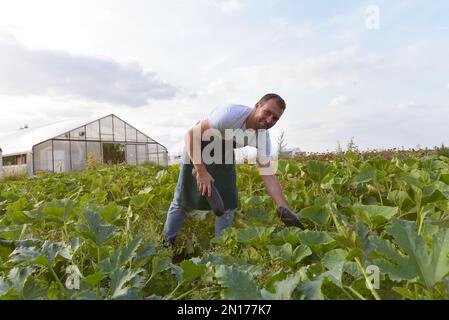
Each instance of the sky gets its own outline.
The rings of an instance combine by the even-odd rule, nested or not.
[[[215,108],[233,103],[252,107],[264,94],[274,92],[284,97],[287,107],[282,117],[270,131],[274,147],[282,131],[287,147],[310,152],[336,151],[338,142],[344,149],[351,137],[361,150],[371,149],[433,147],[449,143],[449,2],[416,0],[327,1],[275,0],[94,0],[62,1],[58,0],[14,1],[0,0],[0,135],[8,134],[26,125],[31,128],[73,118],[101,116],[113,113],[163,144],[174,154],[182,150],[184,133]]]

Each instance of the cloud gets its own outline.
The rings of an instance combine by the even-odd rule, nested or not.
[[[35,128],[56,122],[67,120],[73,118],[89,118],[92,116],[104,116],[108,114],[107,110],[104,105],[91,102],[87,104],[82,101],[75,101],[69,102],[62,99],[51,99],[41,96],[35,96],[31,98],[12,96],[2,96],[0,99],[4,112],[0,119],[0,134],[8,134],[28,124],[29,128]]]
[[[404,102],[395,107],[391,105],[383,105],[373,101],[359,99],[348,104],[342,104],[346,99],[353,100],[340,95],[332,101],[341,107],[337,108],[331,105],[323,112],[296,119],[288,124],[285,130],[289,137],[292,146],[298,146],[307,151],[334,151],[338,139],[343,146],[353,136],[356,143],[362,150],[378,148],[390,148],[401,147],[412,148],[419,144],[423,146],[431,147],[447,142],[447,137],[441,134],[446,128],[446,120],[449,116],[449,109],[443,105],[411,102]]]
[[[258,94],[262,91],[291,91],[312,93],[330,88],[338,89],[351,87],[366,75],[375,70],[383,67],[385,63],[383,57],[377,54],[360,54],[355,46],[344,49],[333,51],[306,58],[294,57],[281,61],[269,62],[262,64],[241,67],[232,69],[221,77],[209,83],[205,91],[211,95],[236,95],[240,93],[247,95],[257,90]]]
[[[402,102],[398,104],[398,108],[404,110],[422,110],[427,108],[427,106],[425,104],[416,102],[414,101],[408,101],[406,102]]]
[[[220,8],[223,13],[230,13],[238,11],[242,9],[244,5],[241,0],[220,0]]]
[[[351,99],[343,95],[342,95],[335,98],[330,102],[330,106],[336,108],[343,107],[351,104],[354,102],[353,99]]]
[[[0,95],[26,96],[33,95],[55,97],[68,96],[82,98],[95,101],[136,107],[146,105],[148,100],[153,99],[157,100],[173,98],[177,92],[177,87],[160,80],[154,72],[146,71],[137,63],[121,64],[111,59],[85,55],[76,55],[58,51],[29,49],[11,37],[0,36]]]
[[[303,23],[299,25],[297,21],[292,21],[285,18],[273,18],[270,24],[270,31],[269,35],[271,43],[277,46],[281,45],[299,41],[303,41],[312,37],[314,32],[311,26]]]

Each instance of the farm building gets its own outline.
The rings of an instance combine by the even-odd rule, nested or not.
[[[9,135],[0,137],[0,146],[4,155],[0,154],[3,174],[26,172],[30,175],[39,172],[65,172],[82,170],[86,165],[88,157],[104,163],[125,163],[136,165],[151,162],[161,165],[168,165],[168,153],[166,148],[162,145],[116,116],[112,114],[102,118],[64,121],[37,128],[26,128]]]

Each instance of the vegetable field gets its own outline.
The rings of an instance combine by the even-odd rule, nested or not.
[[[151,166],[101,166],[77,173],[63,174],[43,174],[34,178],[0,182],[0,299],[449,299],[449,157],[394,154],[391,158],[373,155],[366,159],[350,153],[326,161],[310,160],[281,160],[277,174],[291,208],[301,216],[306,231],[285,227],[276,216],[274,203],[266,193],[256,167],[248,165],[237,166],[240,207],[236,210],[235,227],[226,229],[222,236],[214,238],[214,216],[211,212],[195,211],[190,212],[174,249],[164,248],[161,237],[167,210],[172,198],[180,166],[162,167]]]

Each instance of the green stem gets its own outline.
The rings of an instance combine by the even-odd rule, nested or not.
[[[341,227],[336,218],[335,214],[332,209],[331,214],[332,218],[338,233],[342,236],[346,238],[346,232],[343,231]]]
[[[344,289],[344,286],[341,287],[342,290],[345,294],[350,300],[354,300],[352,296]]]
[[[66,293],[66,290],[61,281],[57,275],[54,270],[51,266],[50,264],[49,269],[50,271],[57,282],[62,292]]]
[[[426,215],[425,213],[424,215],[424,211],[423,208],[420,208],[420,212],[418,212],[419,225],[418,230],[418,235],[421,235],[421,233],[423,225]]]
[[[101,296],[100,287],[100,281],[97,285],[96,292],[97,297],[100,297]]]
[[[421,235],[422,227],[424,219],[423,220],[420,216],[419,221],[419,225],[417,233],[419,235]]]
[[[20,233],[19,240],[23,240],[22,239],[25,233],[27,226],[27,224],[24,224],[22,228],[21,235]]]
[[[97,247],[97,269],[98,271],[98,266],[100,262],[101,257],[100,254],[100,249],[101,248]],[[97,297],[100,297],[101,293],[100,295],[100,282],[102,281],[99,281],[97,285],[96,292]]]
[[[383,201],[379,186],[376,182],[376,187],[379,197],[381,205],[382,207],[383,205]]]
[[[175,300],[179,300],[183,298],[189,294],[195,291],[196,289],[197,288],[192,288],[192,289],[186,292],[175,298],[173,299]]]
[[[185,280],[181,281],[169,295],[168,294],[168,299],[172,298],[173,294],[183,285],[185,281],[183,281]]]
[[[101,260],[100,253],[100,249],[101,248],[97,247],[97,260],[98,262],[96,263],[100,263],[100,258]]]
[[[357,256],[355,259],[355,260],[361,270],[366,282],[367,284],[368,282],[368,276],[367,276],[364,268],[361,262]],[[376,300],[381,300],[380,296],[377,293],[370,285],[369,288],[369,289]]]
[[[361,300],[366,300],[360,293],[353,288],[348,286],[345,287],[348,289],[356,296]]]
[[[150,277],[145,283],[144,287],[148,285],[153,278],[155,274],[153,272]]]
[[[66,221],[64,221],[64,227],[65,241],[68,241],[69,238],[68,233]]]

